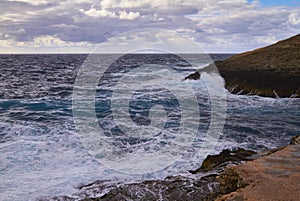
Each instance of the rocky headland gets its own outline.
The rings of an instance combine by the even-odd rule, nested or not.
[[[235,55],[223,61],[217,61],[213,64],[218,68],[220,74],[225,80],[225,86],[231,93],[257,95],[269,97],[300,97],[300,34],[292,37],[278,42],[272,45],[247,52]],[[209,67],[209,66],[184,78],[187,79],[199,79],[201,72],[205,72]]]

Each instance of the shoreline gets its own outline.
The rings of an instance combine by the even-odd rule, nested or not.
[[[272,201],[287,200],[297,200],[300,196],[300,136],[294,137],[289,145],[278,150],[274,150],[275,152],[246,163],[231,167],[226,168],[225,170],[218,178],[221,184],[221,189],[224,194],[215,199],[218,201],[233,200],[268,200]]]
[[[300,136],[295,136],[291,141],[290,145],[257,153],[253,151],[240,148],[233,150],[226,149],[216,155],[208,155],[202,163],[202,166],[196,170],[189,170],[186,175],[177,175],[169,176],[161,180],[147,180],[139,182],[129,183],[118,182],[116,185],[106,180],[99,180],[89,184],[79,187],[79,192],[70,196],[61,196],[49,198],[41,198],[37,200],[62,200],[66,201],[77,200],[108,200],[110,201],[126,199],[135,200],[158,200],[161,198],[165,200],[203,200],[210,201],[215,200],[219,201],[232,200],[262,200],[262,199],[275,201],[284,200],[283,198],[296,201],[296,197],[300,197]]]

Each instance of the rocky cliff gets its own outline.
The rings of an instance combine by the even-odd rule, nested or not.
[[[216,61],[215,63],[221,75],[225,80],[227,89],[232,93],[247,94],[254,94],[262,96],[275,97],[300,97],[300,34],[272,45],[247,52],[235,55],[223,61]],[[186,77],[186,79],[200,79],[200,71]]]

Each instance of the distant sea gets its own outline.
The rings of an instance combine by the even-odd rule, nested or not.
[[[198,168],[202,161],[193,153],[163,171],[141,176],[130,176],[107,168],[101,164],[92,156],[87,151],[80,140],[75,127],[72,114],[72,97],[73,87],[78,71],[88,55],[63,54],[31,55],[0,55],[0,182],[0,200],[28,200],[46,196],[69,195],[77,191],[76,187],[101,179],[126,180],[163,178],[169,175],[179,174],[185,171]],[[282,98],[278,99],[255,96],[233,95],[227,92],[227,103],[226,122],[218,143],[211,153],[219,153],[222,149],[241,147],[258,151],[287,145],[292,136],[300,135],[300,99],[292,99]],[[106,87],[118,82],[129,70],[146,64],[165,65],[175,70],[183,77],[193,72],[188,63],[175,55],[157,54],[138,54],[125,56],[116,61],[99,82],[95,97],[96,112],[99,124],[110,135],[117,135],[124,146],[137,145],[142,142],[131,139],[124,139],[111,118],[110,103],[111,94]],[[210,105],[209,96],[203,86],[204,82],[200,81],[189,81],[196,93],[202,120],[199,124],[198,132],[190,150],[196,150],[201,142],[201,136],[208,130],[210,114]],[[202,67],[210,63],[199,55],[189,55],[188,57]],[[231,54],[210,54],[212,61],[227,59]],[[111,55],[101,55],[102,59],[111,57]],[[163,97],[169,94],[164,92],[162,96],[151,96],[149,97]],[[165,117],[156,117],[158,121],[163,121]]]

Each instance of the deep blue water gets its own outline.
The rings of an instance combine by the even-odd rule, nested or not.
[[[197,126],[198,131],[191,145],[186,154],[176,162],[163,170],[153,173],[140,176],[134,176],[120,173],[104,166],[89,153],[82,142],[75,127],[72,108],[73,88],[78,72],[88,55],[0,55],[0,182],[0,193],[3,200],[24,200],[32,199],[42,196],[68,194],[77,191],[74,187],[99,179],[115,178],[132,179],[162,178],[171,174],[177,174],[186,170],[197,168],[201,163],[201,158],[195,153],[203,144],[202,138],[209,128],[211,115],[211,102],[207,89],[202,81],[187,81],[196,94],[200,117],[200,121],[191,121],[192,126]],[[152,136],[147,133],[143,136],[137,136],[133,133],[127,134],[116,122],[111,106],[114,88],[121,82],[122,78],[132,70],[145,65],[160,65],[169,67],[183,77],[194,71],[189,63],[174,55],[149,55],[128,55],[119,59],[112,64],[99,81],[95,97],[95,112],[99,126],[110,141],[112,145],[118,147],[123,153],[154,153],[167,146],[170,139],[175,135],[179,135],[179,129],[182,119],[182,108],[174,93],[168,89],[154,84],[135,91],[129,103],[128,109],[124,108],[133,123],[137,126],[148,126],[156,123],[169,132]],[[226,121],[217,145],[210,150],[212,154],[227,148],[242,147],[258,151],[286,145],[292,136],[300,135],[300,99],[280,99],[233,95],[226,92],[227,109],[226,114]],[[202,67],[211,62],[209,59],[196,55],[188,55],[190,59]],[[211,55],[212,60],[222,60],[231,55]],[[153,107],[157,112],[164,111],[166,113],[155,113],[154,119],[149,117]],[[109,59],[112,55],[100,55],[102,60]],[[184,98],[186,91],[179,91]],[[124,87],[134,81],[129,80]],[[160,109],[154,108],[158,105]]]

